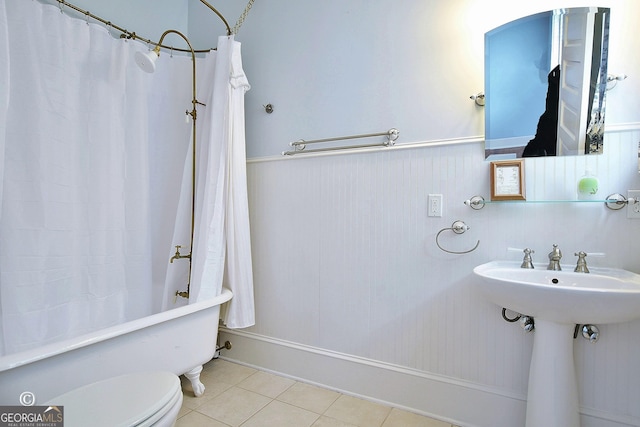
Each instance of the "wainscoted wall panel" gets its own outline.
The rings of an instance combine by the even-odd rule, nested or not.
[[[640,273],[639,244],[640,221],[627,219],[625,211],[614,212],[599,204],[491,204],[476,212],[462,203],[475,194],[489,195],[489,163],[484,161],[481,141],[443,146],[402,147],[349,154],[254,160],[248,164],[257,318],[256,326],[248,330],[255,335],[431,374],[518,399],[525,399],[533,335],[501,319],[500,308],[481,299],[474,288],[473,266],[497,258],[521,259],[521,254],[506,251],[510,247],[535,249],[534,261],[544,262],[553,243],[559,244],[567,264],[574,263],[574,251],[607,252],[607,257],[589,259],[590,264],[623,267]],[[640,321],[626,324],[600,326],[601,338],[595,346],[582,339],[574,341],[583,415],[591,419],[601,417],[614,425],[640,425],[640,335]],[[608,133],[606,153],[602,156],[525,160],[527,199],[575,199],[575,184],[586,168],[600,177],[602,195],[639,188],[637,151],[640,131]],[[445,231],[439,240],[444,247],[457,251],[471,248],[480,239],[478,250],[460,256],[439,251],[434,241],[437,232],[459,218],[472,228],[462,236]],[[427,217],[427,194],[444,194],[443,217]]]

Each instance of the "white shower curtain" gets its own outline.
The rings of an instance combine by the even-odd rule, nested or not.
[[[150,312],[150,257],[147,203],[136,203],[147,199],[148,179],[146,86],[142,77],[131,71],[131,45],[115,42],[104,28],[62,15],[58,8],[33,2],[9,0],[1,3],[3,57],[0,61],[8,72],[1,97],[8,101],[2,137],[3,162],[1,179],[3,188],[0,230],[0,304],[3,339],[1,345],[3,353],[13,353],[145,315]]]
[[[255,324],[252,268],[247,193],[244,118],[244,96],[250,86],[242,67],[240,42],[235,42],[233,36],[223,36],[218,39],[217,50],[198,63],[198,92],[197,99],[207,105],[198,109],[196,187],[196,207],[190,295],[189,302],[206,300],[219,294],[223,283],[233,291],[234,296],[224,309],[224,323],[231,328],[244,328]],[[191,155],[185,161],[180,206],[172,247],[189,241],[190,228],[187,208],[191,202]],[[170,307],[176,290],[175,283],[185,283],[188,279],[188,265],[178,260],[167,269],[167,287],[165,307]]]
[[[164,289],[174,229],[182,227],[179,203],[184,163],[189,156],[190,125],[184,121],[184,111],[191,108],[191,58],[162,54],[156,75],[147,75],[134,66],[134,51],[148,48],[142,44],[113,37],[105,27],[61,14],[58,7],[25,0],[4,0],[0,5],[0,271],[0,356],[38,346],[150,314],[160,309],[164,296],[152,296],[155,291]],[[251,291],[243,291],[237,280],[230,284],[238,298],[235,302],[252,313],[239,324],[251,324],[253,303]],[[219,291],[222,279],[208,276],[192,281],[197,294],[210,295]],[[198,243],[210,248],[214,241],[229,244],[228,233],[217,228],[211,234],[198,229]],[[223,160],[236,139],[219,141],[212,139],[199,144],[199,149],[218,144]],[[222,203],[234,198],[225,196],[236,187],[225,175],[236,168],[235,162],[223,172]],[[199,108],[198,126],[205,135],[208,121],[215,120],[208,107]],[[252,286],[248,251],[240,263],[248,277],[241,286]],[[219,61],[213,53],[198,61],[211,70]],[[203,214],[200,221],[211,229],[215,221]],[[211,261],[195,253],[193,266]],[[223,117],[230,126],[235,120],[227,109]],[[210,185],[201,180],[198,196]],[[199,79],[211,80],[210,74],[200,72]],[[243,197],[242,209],[246,208],[246,184]],[[235,251],[220,249],[222,255]],[[198,82],[205,89],[212,84]],[[234,222],[224,219],[225,227]],[[238,44],[225,38],[231,46]]]
[[[244,94],[250,87],[242,67],[239,43],[234,41],[232,37],[220,37],[218,41],[216,63],[213,72],[212,89],[208,98],[206,115],[202,131],[204,140],[199,156],[197,202],[198,210],[196,215],[192,280],[192,300],[199,301],[218,295],[224,274],[225,283],[235,294],[226,308],[224,322],[230,328],[244,328],[254,324],[254,307],[248,212],[244,123]]]

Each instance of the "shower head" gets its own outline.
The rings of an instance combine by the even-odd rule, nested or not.
[[[153,73],[155,70],[155,63],[159,56],[159,47],[156,47],[156,49],[144,53],[138,50],[135,54],[135,61],[138,66],[144,71],[148,73]]]

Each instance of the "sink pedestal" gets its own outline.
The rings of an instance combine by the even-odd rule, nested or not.
[[[563,271],[546,270],[546,265],[539,265],[533,269],[520,267],[520,262],[508,261],[493,261],[475,267],[473,271],[480,279],[479,288],[489,300],[501,307],[507,308],[515,312],[535,317],[534,342],[530,369],[526,419],[526,427],[580,427],[580,420],[578,392],[573,353],[573,332],[576,324],[595,324],[600,325],[625,322],[640,318],[640,275],[621,269],[593,267],[589,274],[574,272],[572,267],[567,266]]]
[[[578,392],[573,353],[573,334],[575,325],[557,323],[535,318],[535,325],[532,357],[529,378],[526,417],[526,427],[580,427]]]

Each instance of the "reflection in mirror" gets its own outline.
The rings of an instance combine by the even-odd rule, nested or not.
[[[582,7],[554,10],[525,17],[503,25],[485,34],[485,158],[492,160],[538,156],[554,156],[602,153],[604,128],[609,22],[609,8]]]

